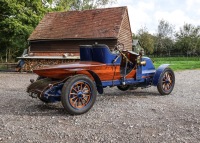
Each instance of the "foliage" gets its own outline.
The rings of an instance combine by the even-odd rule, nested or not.
[[[161,20],[160,20],[157,31],[157,33],[155,41],[156,45],[155,44],[156,54],[168,53],[169,56],[170,54],[170,50],[172,49],[173,41],[172,37],[173,33],[173,26],[168,23],[167,21]]]
[[[198,26],[196,27],[190,24],[184,24],[184,25],[181,29],[180,27],[180,31],[176,33],[176,41],[177,39],[176,45],[177,49],[188,55],[196,55],[200,54],[200,26]]]
[[[157,31],[158,30],[157,36],[161,38],[171,37],[173,33],[173,29],[174,29],[172,25],[170,25],[167,21],[163,20],[160,20],[159,23]]]
[[[21,1],[15,0],[1,0],[0,3],[0,12],[1,10],[0,19],[0,28],[1,26],[0,33],[0,38],[1,36],[0,43],[0,49],[1,53],[5,53],[7,54],[3,56],[5,56],[10,60],[20,53],[22,53],[23,49],[28,45],[26,41],[28,37],[44,14],[48,11],[41,1],[35,0],[29,1],[31,0],[19,0]]]
[[[146,28],[143,28],[139,29],[137,36],[136,36],[139,40],[141,44],[142,48],[144,48],[145,53],[148,54],[152,54],[154,49],[154,39],[152,35],[148,32]]]
[[[53,11],[58,11],[75,10],[83,10],[92,9],[96,8],[103,7],[106,5],[111,3],[111,4],[115,2],[117,0],[43,0],[43,2],[46,6],[47,5],[53,9]]]
[[[140,29],[137,34],[133,34],[133,38],[138,39],[139,39],[142,44],[142,46],[148,54],[152,54],[158,56],[166,56],[183,55],[188,57],[189,56],[199,56],[200,54],[200,26],[195,26],[191,24],[185,24],[181,27],[179,31],[174,32],[174,27],[166,21],[162,20],[161,19],[158,26],[157,33],[154,35],[149,34],[148,30],[144,28]],[[154,44],[154,45],[151,44],[155,43]]]
[[[72,7],[71,8],[71,9],[78,10],[92,9],[100,7],[103,7],[108,4],[111,3],[115,2],[115,0],[75,0],[75,2],[74,2]]]

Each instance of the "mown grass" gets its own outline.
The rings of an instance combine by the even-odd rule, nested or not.
[[[154,62],[155,67],[157,68],[162,64],[170,64],[170,67],[174,70],[179,70],[194,69],[200,69],[200,57],[163,57],[161,58],[151,58]]]

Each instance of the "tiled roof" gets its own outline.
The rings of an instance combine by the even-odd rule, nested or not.
[[[28,40],[46,40],[67,39],[102,39],[117,38],[123,18],[124,15],[127,8],[128,7],[116,7],[114,8],[109,8],[99,9],[80,11],[57,12],[47,13],[44,17],[40,22],[33,32],[30,36]]]

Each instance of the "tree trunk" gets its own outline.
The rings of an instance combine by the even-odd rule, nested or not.
[[[11,52],[11,48],[9,48],[8,51],[8,61],[11,62],[12,55]]]
[[[8,61],[8,51],[6,47],[6,64]]]

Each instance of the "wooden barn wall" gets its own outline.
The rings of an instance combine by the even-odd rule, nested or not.
[[[130,24],[127,9],[124,15],[124,16],[120,30],[118,39],[120,43],[123,43],[125,48],[125,49],[130,50],[132,50],[132,34]]]
[[[60,54],[67,53],[72,53],[74,55],[79,55],[79,45],[93,45],[96,41],[99,44],[104,44],[108,45],[110,49],[114,48],[117,42],[117,40],[73,40],[69,41],[65,40],[67,41],[46,41],[30,42],[30,52],[36,54],[34,55],[48,56],[46,55],[53,56],[60,56]]]

